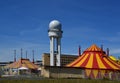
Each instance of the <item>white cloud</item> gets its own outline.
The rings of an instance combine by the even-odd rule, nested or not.
[[[112,54],[120,54],[120,48],[115,48],[117,49],[113,49],[109,52]]]

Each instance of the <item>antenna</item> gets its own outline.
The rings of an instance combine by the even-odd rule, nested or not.
[[[109,56],[109,48],[107,48],[107,56]]]
[[[21,47],[21,60],[23,57],[22,58],[23,55],[22,51],[23,51]]]
[[[101,45],[101,49],[103,52],[103,45]]]
[[[78,56],[81,56],[81,46],[79,44],[78,52]]]
[[[26,60],[27,58],[27,50],[26,52]]]
[[[16,62],[16,50],[14,50],[14,62]]]
[[[34,50],[32,50],[33,54],[33,64],[34,62]]]

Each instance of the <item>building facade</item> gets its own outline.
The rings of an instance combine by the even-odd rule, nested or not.
[[[76,55],[71,55],[65,54],[61,54],[60,58],[61,60],[61,66],[64,66],[69,63],[73,61],[79,57]],[[43,53],[42,58],[42,62],[43,66],[50,66],[50,54],[48,53]],[[54,56],[55,61],[54,59],[55,62],[56,60],[56,56]]]

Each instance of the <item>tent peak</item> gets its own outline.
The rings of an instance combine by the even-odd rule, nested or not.
[[[96,44],[91,45],[89,48],[88,48],[84,51],[102,51],[101,47],[100,49]]]

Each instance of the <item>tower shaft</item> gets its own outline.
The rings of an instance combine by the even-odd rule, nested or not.
[[[58,38],[57,39],[57,48],[56,61],[56,65],[59,66],[61,65],[60,59],[61,51],[61,41],[60,40],[62,39]]]
[[[50,37],[50,66],[54,66],[54,37]]]

